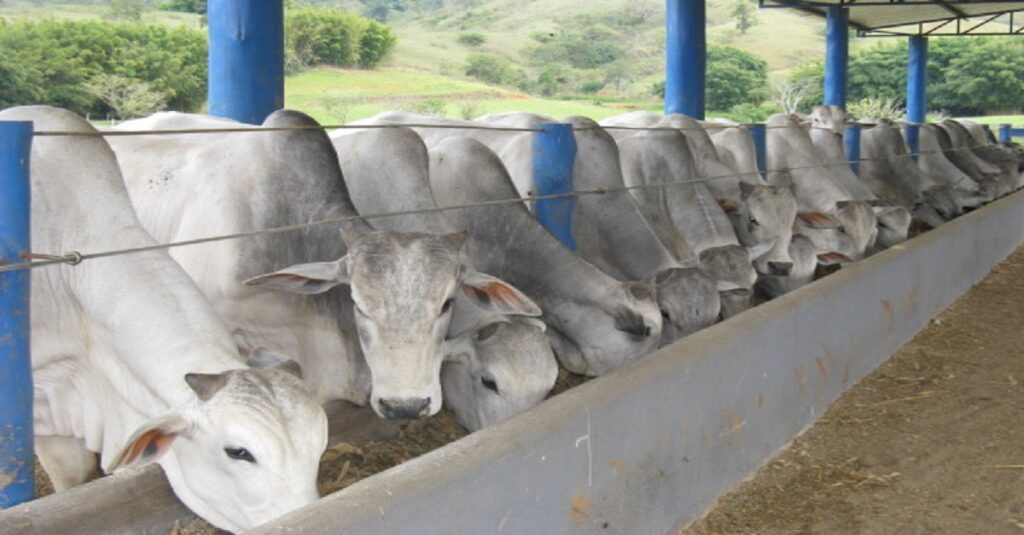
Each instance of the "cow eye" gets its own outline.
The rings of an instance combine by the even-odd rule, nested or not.
[[[754,225],[756,226],[760,224],[759,223],[757,219],[755,217],[751,216],[750,218],[749,216],[749,222]]]
[[[845,226],[840,225],[840,226],[837,227],[837,229],[840,233],[844,233],[845,235],[846,231]]]
[[[441,309],[441,315],[443,315],[448,312],[451,308],[454,300],[450,298],[450,299],[446,300],[443,305]]]
[[[661,309],[661,314],[665,321],[671,321],[671,317],[669,312],[663,309]]]
[[[484,387],[497,393],[498,393],[498,388],[496,382],[492,379],[485,377],[481,377],[481,382]]]
[[[252,463],[257,463],[254,457],[246,448],[225,447],[224,450],[225,454],[230,458],[234,460],[246,461]]]

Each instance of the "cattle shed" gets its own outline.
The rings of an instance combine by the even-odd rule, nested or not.
[[[844,269],[834,275],[677,342],[624,369],[557,396],[533,410],[358,483],[254,531],[258,533],[607,533],[664,533],[697,517],[722,493],[735,486],[809,425],[844,391],[875,368],[1024,241],[1024,193],[1015,193],[917,238]],[[95,481],[75,490],[34,501],[29,301],[31,269],[88,261],[91,251],[31,251],[29,157],[34,134],[32,123],[0,122],[0,509],[0,532],[22,533],[126,533],[164,529],[189,516],[153,467]],[[827,18],[825,103],[845,107],[849,36],[909,38],[907,136],[911,151],[917,152],[917,127],[925,122],[928,38],[933,36],[1024,35],[1024,1],[758,0],[761,8],[793,8]],[[284,103],[283,0],[210,0],[209,113],[256,125]],[[666,0],[666,111],[704,120],[705,0]],[[573,206],[572,164],[576,149],[570,125],[549,124],[534,133],[534,177],[540,185],[537,218],[568,247],[574,247],[571,225]],[[852,124],[846,134],[846,154],[856,172],[860,132]],[[758,165],[764,171],[764,125],[748,125],[759,149]],[[998,131],[1001,142],[1023,134],[1024,130],[1003,124]]]

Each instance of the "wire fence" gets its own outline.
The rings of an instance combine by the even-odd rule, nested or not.
[[[136,247],[94,252],[71,251],[62,254],[26,253],[20,263],[6,264],[0,258],[0,273],[64,264],[73,266],[88,260],[208,243],[246,238],[264,235],[288,233],[326,225],[339,225],[360,220],[369,220],[495,206],[532,203],[539,201],[626,192],[636,190],[662,188],[721,180],[791,172],[796,170],[829,169],[837,166],[876,161],[883,161],[987,147],[992,145],[979,144],[970,146],[917,152],[882,158],[863,158],[761,171],[735,172],[653,184],[624,185],[620,187],[573,190],[562,193],[470,203],[456,205],[357,215],[321,220],[299,224]],[[414,128],[431,128],[473,130],[488,130],[504,132],[541,132],[541,128],[524,128],[481,125],[437,124],[321,125],[278,127],[239,127],[204,129],[93,131],[36,131],[34,136],[53,137],[83,136],[87,137],[210,134],[215,133],[243,133],[345,129]],[[695,130],[706,131],[704,127],[692,128],[613,126],[592,126],[588,127],[574,127],[574,131],[605,129],[620,129],[644,131],[680,131]],[[814,126],[766,126],[766,129],[794,129],[805,130]],[[722,128],[734,128],[744,126],[721,123]]]

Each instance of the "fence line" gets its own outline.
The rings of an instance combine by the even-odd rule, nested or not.
[[[113,130],[91,131],[50,131],[40,130],[33,133],[34,137],[111,137],[177,135],[235,133],[258,133],[325,130],[348,130],[398,128],[444,129],[477,130],[503,132],[541,132],[542,128],[522,127],[510,127],[486,125],[469,125],[414,123],[405,124],[393,123],[394,124],[342,125],[318,125],[267,127],[262,126],[155,130]],[[665,131],[709,131],[706,127],[635,126],[621,125],[574,127],[574,131],[605,130]],[[779,130],[783,129],[802,130],[812,129],[833,130],[830,128],[806,125],[792,126],[765,126],[765,130]],[[742,128],[746,124],[730,124],[708,122],[710,129]],[[894,123],[893,126],[923,126],[929,123]],[[866,126],[874,126],[882,123],[871,123]],[[866,125],[861,123],[843,123],[848,124]]]
[[[835,166],[870,161],[884,161],[914,157],[913,153],[887,158],[867,158],[762,171],[738,172],[662,183],[582,190],[574,190],[563,193],[533,196],[526,198],[506,199],[456,205],[342,217],[284,226],[154,245],[89,253],[70,251],[63,254],[27,253],[23,258],[29,262],[0,265],[0,273],[64,264],[73,266],[87,260],[131,254],[213,242],[231,240],[271,234],[287,233],[325,225],[337,225],[358,220],[369,220],[410,215],[433,213],[481,207],[507,205],[591,195],[600,195],[644,189],[663,188],[725,179],[810,169],[827,169]],[[968,147],[923,151],[917,154],[933,154],[989,146],[985,145],[976,145]]]

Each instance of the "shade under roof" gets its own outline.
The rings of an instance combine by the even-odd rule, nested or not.
[[[758,0],[761,8],[795,8],[824,17],[829,7],[844,7],[848,9],[850,25],[863,35],[1024,35],[1024,1],[988,1],[984,2],[960,0],[943,2],[932,0]]]

